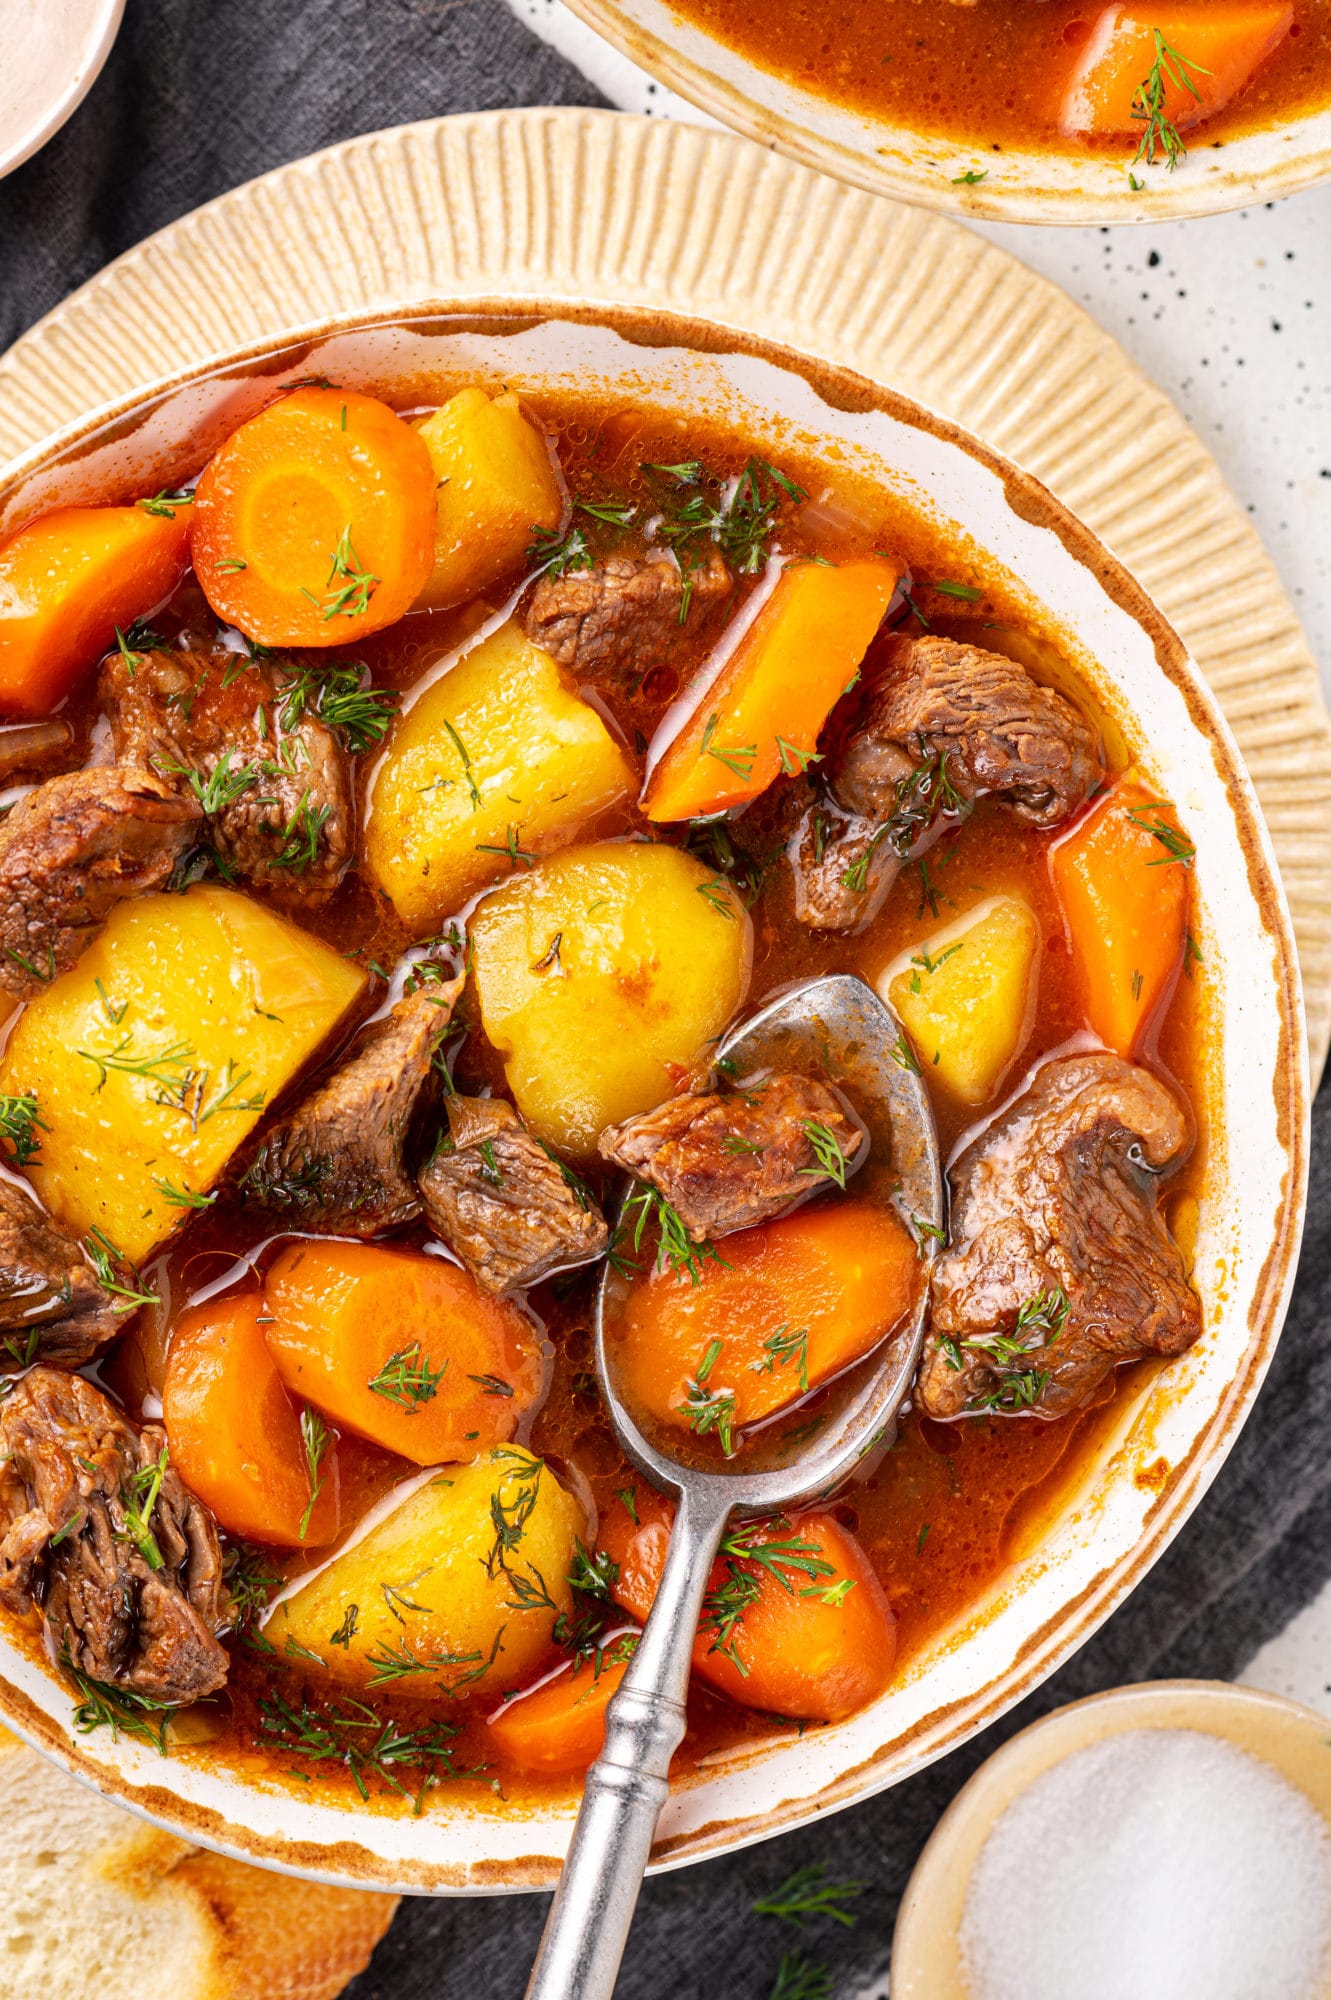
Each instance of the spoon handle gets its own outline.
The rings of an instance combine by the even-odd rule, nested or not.
[[[661,1581],[645,1630],[618,1691],[607,1706],[605,1746],[588,1773],[574,1832],[526,1994],[526,2000],[611,2000],[658,1818],[667,1797],[669,1762],[686,1729],[685,1704],[693,1641],[710,1572],[731,1507],[686,1491],[681,1496]]]

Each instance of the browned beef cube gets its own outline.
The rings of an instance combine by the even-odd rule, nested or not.
[[[72,967],[119,901],[163,887],[194,835],[201,817],[197,802],[177,795],[171,785],[145,768],[131,765],[87,770],[52,778],[21,798],[0,826],[0,985],[21,999],[30,999],[57,974]]]
[[[671,556],[613,556],[591,568],[543,578],[534,587],[524,618],[529,638],[578,676],[636,680],[677,653],[685,640],[695,640],[731,593],[733,582],[721,557],[713,550],[705,564],[683,572]]]
[[[206,837],[224,866],[289,902],[313,907],[328,899],[340,881],[353,852],[355,832],[348,756],[333,732],[294,692],[298,677],[277,661],[225,652],[158,651],[109,655],[101,669],[100,694],[111,720],[117,753],[150,767],[182,792],[191,791],[202,801],[207,820]]]
[[[30,1195],[12,1183],[0,1182],[0,1372],[38,1360],[69,1369],[83,1364],[127,1324],[126,1301],[116,1299],[101,1285],[79,1246],[49,1219]]]
[[[511,1105],[500,1099],[449,1097],[449,1133],[418,1181],[427,1219],[490,1294],[500,1294],[526,1288],[551,1273],[587,1263],[605,1252],[609,1234],[605,1220],[584,1184],[552,1158],[527,1130]]]
[[[683,1094],[603,1132],[598,1145],[603,1158],[658,1189],[679,1215],[692,1240],[700,1243],[770,1219],[813,1191],[844,1179],[845,1167],[860,1162],[866,1138],[827,1085],[798,1073],[776,1072],[761,1081],[726,1093]],[[839,1172],[833,1171],[833,1146],[843,1162]]]
[[[104,1393],[81,1376],[37,1366],[18,1384],[0,1410],[0,1445],[6,1456],[0,1488],[0,1603],[21,1615],[39,1602],[55,1656],[79,1673],[159,1702],[186,1703],[218,1690],[226,1679],[229,1659],[218,1637],[229,1621],[220,1547],[212,1516],[184,1486],[167,1458],[165,1433],[155,1426],[134,1427]]]
[[[962,1154],[952,1169],[951,1237],[933,1272],[931,1329],[917,1387],[920,1407],[942,1419],[986,1409],[1054,1417],[1085,1403],[1118,1363],[1147,1355],[1175,1356],[1194,1343],[1201,1330],[1201,1307],[1158,1207],[1159,1175],[1185,1157],[1191,1139],[1184,1107],[1154,1074],[1106,1051],[1054,1060],[1040,1069],[1030,1087]]]
[[[420,1201],[406,1163],[418,1106],[430,1077],[432,1059],[448,1027],[463,981],[423,985],[363,1032],[349,1058],[268,1131],[237,1184],[245,1203],[291,1219],[305,1230],[366,1238],[403,1225],[420,1213]]]

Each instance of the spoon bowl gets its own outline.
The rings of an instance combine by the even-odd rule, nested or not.
[[[823,1499],[864,1459],[889,1443],[918,1363],[927,1309],[927,1276],[944,1229],[943,1185],[932,1109],[910,1046],[894,1013],[863,981],[847,974],[802,983],[774,999],[722,1041],[716,1059],[732,1075],[746,1076],[779,1068],[821,1073],[845,1091],[870,1136],[868,1159],[891,1176],[883,1191],[914,1238],[920,1255],[921,1283],[910,1320],[830,1386],[818,1430],[746,1446],[722,1469],[693,1463],[686,1438],[644,1429],[618,1388],[612,1308],[622,1281],[609,1265],[598,1293],[594,1344],[598,1379],[618,1440],[632,1462],[654,1485],[676,1495],[676,1514],[667,1558],[650,1617],[619,1689],[607,1707],[605,1746],[587,1776],[582,1806],[527,1993],[528,2000],[610,2000],[667,1785],[670,1758],[682,1738],[691,1651],[710,1571],[732,1514],[770,1514]]]

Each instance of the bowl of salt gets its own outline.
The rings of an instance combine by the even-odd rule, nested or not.
[[[1060,1709],[1011,1739],[968,1782],[937,1826],[917,1863],[899,1912],[891,1963],[892,2000],[1331,2000],[1331,1723],[1284,1698],[1223,1683],[1166,1680],[1117,1690]]]

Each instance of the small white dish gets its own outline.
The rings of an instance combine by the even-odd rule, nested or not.
[[[892,2000],[971,2000],[972,1990],[964,1974],[959,1937],[971,1876],[984,1844],[1000,1817],[1035,1780],[1069,1756],[1117,1733],[1146,1729],[1195,1730],[1228,1741],[1272,1767],[1309,1800],[1331,1828],[1331,1729],[1325,1717],[1282,1697],[1223,1682],[1177,1680],[1145,1683],[1113,1690],[1061,1708],[1013,1737],[974,1774],[939,1822],[917,1861],[900,1908],[892,1950],[890,1980]]]
[[[123,15],[125,0],[0,0],[0,45],[5,53],[0,68],[0,177],[5,176],[37,152],[74,112],[101,70],[115,40]]]

